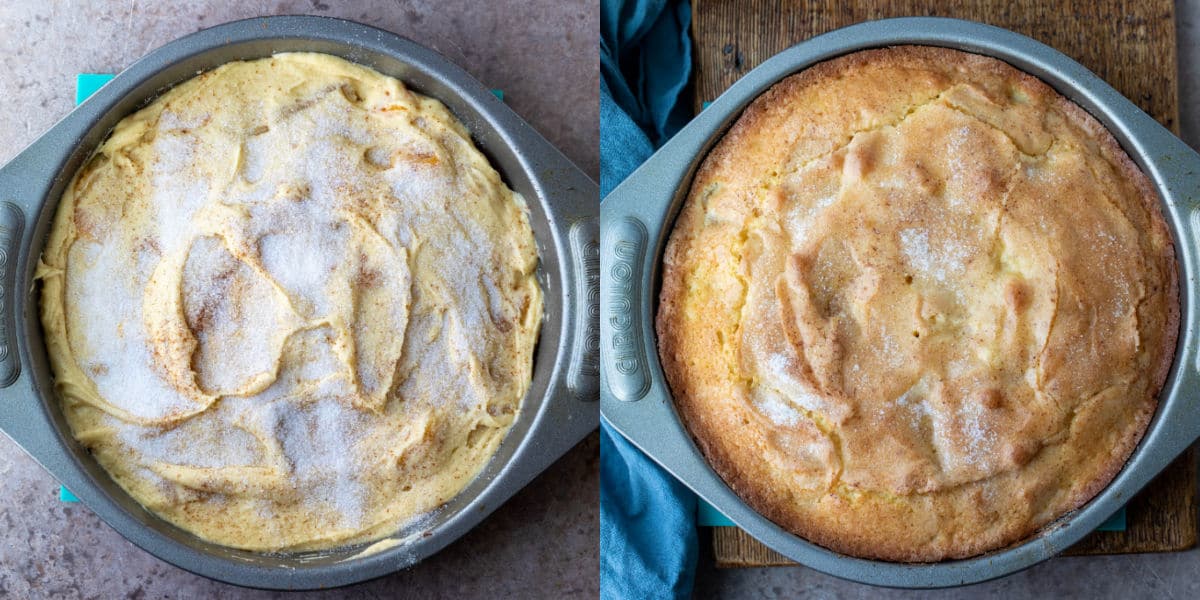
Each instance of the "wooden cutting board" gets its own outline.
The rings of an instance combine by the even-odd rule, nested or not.
[[[1173,0],[1068,0],[1061,2],[1041,2],[1037,0],[815,0],[791,2],[780,0],[692,0],[693,18],[695,108],[697,112],[755,66],[785,48],[826,31],[867,20],[903,16],[945,16],[975,20],[1014,30],[1054,47],[1091,69],[1163,124],[1178,134],[1177,76],[1174,8]],[[1073,555],[1176,551],[1194,547],[1197,537],[1196,454],[1193,447],[1128,504],[1126,531],[1093,533],[1065,553]],[[739,568],[796,564],[766,547],[736,527],[716,527],[712,533],[717,566]]]

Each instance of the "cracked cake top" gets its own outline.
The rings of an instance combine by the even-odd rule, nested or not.
[[[940,48],[907,46],[859,52],[824,62],[783,80],[754,101],[703,162],[667,244],[657,325],[660,354],[680,416],[714,469],[756,510],[797,534],[841,553],[894,561],[930,561],[971,556],[1018,541],[1094,496],[1119,471],[1147,427],[1172,358],[1178,326],[1178,293],[1172,242],[1149,182],[1097,120],[1041,82],[995,59]]]

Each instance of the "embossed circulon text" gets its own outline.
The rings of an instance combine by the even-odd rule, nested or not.
[[[604,290],[607,307],[607,325],[610,333],[603,356],[609,368],[608,386],[617,398],[626,401],[638,400],[648,392],[650,380],[645,357],[638,300],[640,288],[640,270],[646,248],[647,234],[643,223],[631,218],[627,218],[605,227],[607,256],[610,260],[607,270],[609,284]]]
[[[599,298],[600,294],[600,259],[598,235],[598,223],[594,220],[576,222],[571,226],[570,237],[576,272],[576,294],[579,312],[574,357],[569,372],[568,385],[581,400],[592,401],[597,400],[596,389],[600,368]]]
[[[21,235],[22,215],[18,208],[9,202],[2,202],[0,206],[0,274],[3,278],[0,285],[0,387],[6,387],[15,382],[19,373],[19,362],[14,349],[12,324],[10,320],[10,314],[13,309],[13,299],[10,293],[16,287],[14,282],[16,262]]]

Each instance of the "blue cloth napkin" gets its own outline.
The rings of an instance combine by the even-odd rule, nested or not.
[[[687,86],[691,64],[689,32],[690,10],[688,3],[663,0],[601,0],[601,95],[600,99],[601,195],[605,196],[688,121],[688,104],[679,97]],[[601,428],[601,597],[606,600],[656,598],[687,598],[691,596],[698,549],[696,526],[697,497],[602,421]]]
[[[602,0],[601,5],[601,194],[602,198],[690,120],[691,112],[687,102],[679,101],[689,82],[691,61],[691,44],[688,34],[690,7],[686,1],[656,0]]]

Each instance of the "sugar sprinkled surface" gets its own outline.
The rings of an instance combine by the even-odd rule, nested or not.
[[[298,536],[279,520],[282,511],[300,512],[318,527],[348,532],[376,526],[390,498],[378,498],[381,489],[423,487],[430,495],[409,503],[430,511],[464,485],[487,456],[471,458],[472,450],[443,455],[440,445],[454,438],[449,427],[507,428],[528,383],[525,349],[531,353],[536,330],[522,323],[526,314],[540,315],[540,300],[532,274],[532,240],[520,198],[507,191],[464,136],[437,111],[403,121],[377,115],[345,86],[316,89],[287,106],[262,102],[247,127],[232,116],[169,108],[147,122],[147,153],[129,159],[145,192],[120,212],[104,212],[106,197],[87,196],[76,209],[94,229],[68,251],[65,302],[76,361],[96,391],[83,399],[105,412],[99,417],[123,449],[137,457],[127,472],[161,485],[164,476],[214,505],[242,502],[261,517],[253,527],[267,536]],[[245,467],[270,475],[257,485],[237,480]],[[456,484],[431,482],[441,464]]]
[[[160,418],[188,407],[191,403],[174,392],[155,369],[142,323],[142,307],[135,292],[145,282],[146,276],[125,271],[120,247],[80,241],[72,250],[72,260],[84,265],[69,292],[68,305],[93,309],[82,311],[71,344],[85,349],[87,359],[80,365],[86,369],[98,391],[108,402],[136,417],[148,419]],[[112,276],[124,272],[124,276]]]
[[[784,399],[773,393],[760,392],[756,396],[758,409],[776,425],[788,427],[794,426],[800,422],[801,414]]]
[[[963,272],[967,255],[965,247],[950,240],[931,243],[928,232],[911,228],[900,231],[900,241],[901,249],[910,265],[919,272],[927,275],[940,283],[946,283],[954,276]]]
[[[184,266],[182,295],[189,328],[195,333],[199,347],[193,359],[193,367],[202,387],[210,392],[235,393],[246,388],[253,378],[269,375],[278,357],[284,328],[290,319],[275,289],[252,269],[230,254],[219,239],[212,237],[197,238],[191,248]]]

